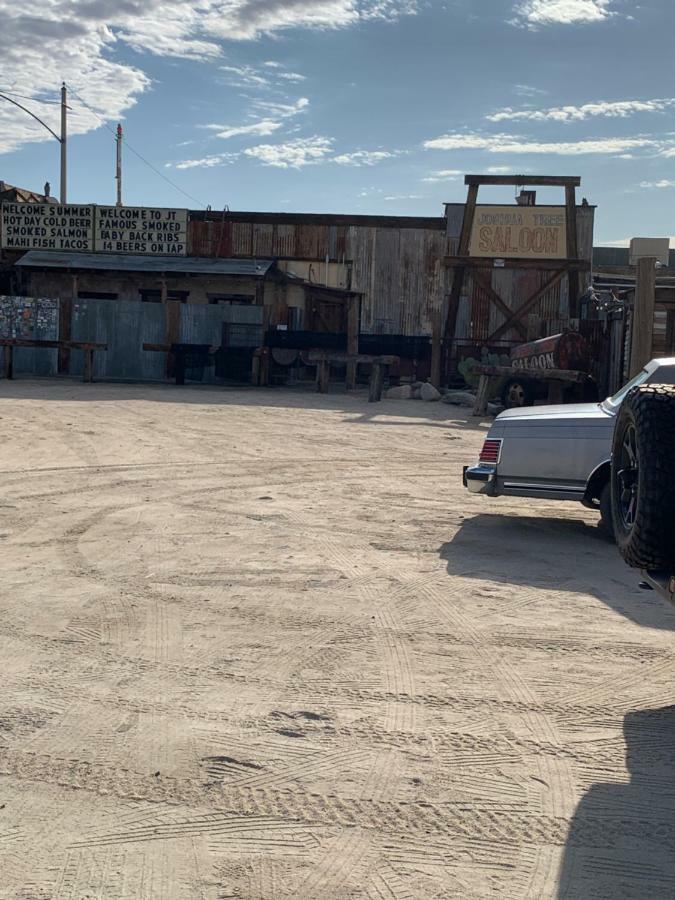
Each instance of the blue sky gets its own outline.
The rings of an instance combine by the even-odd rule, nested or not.
[[[465,199],[464,172],[489,172],[581,175],[583,196],[598,205],[596,243],[621,242],[635,235],[675,236],[675,91],[670,66],[675,4],[667,0],[499,0],[49,0],[0,0],[3,7],[1,87],[56,126],[59,110],[52,104],[62,77],[73,87],[68,199],[74,202],[114,202],[114,143],[110,129],[121,119],[125,129],[124,200],[132,204],[313,212],[441,215],[443,202]],[[58,145],[24,114],[0,100],[2,179],[39,190],[47,178],[58,189]],[[483,194],[484,201],[509,202],[512,189],[493,189]],[[148,168],[129,148],[141,154],[190,198]]]

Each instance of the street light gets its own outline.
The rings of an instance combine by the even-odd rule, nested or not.
[[[1,92],[0,97],[5,100],[24,111],[45,128],[59,143],[61,147],[60,160],[60,201],[64,206],[67,202],[67,90],[65,82],[63,81],[61,91],[61,134],[60,136],[37,115],[14,99]]]

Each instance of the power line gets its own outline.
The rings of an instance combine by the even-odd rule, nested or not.
[[[124,145],[157,175],[179,192],[192,201],[202,207],[207,208],[207,204],[204,203],[190,194],[174,182],[131,145],[125,137],[124,140]],[[98,120],[112,135],[116,137],[116,133],[100,115],[69,85],[67,86],[69,90]]]

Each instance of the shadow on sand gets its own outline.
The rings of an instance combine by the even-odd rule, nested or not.
[[[555,588],[592,594],[617,612],[644,627],[675,630],[675,610],[653,593],[639,590],[640,575],[623,564],[616,548],[596,526],[580,519],[571,518],[566,510],[559,516],[543,516],[531,517],[514,515],[482,514],[466,518],[454,538],[439,549],[439,556],[446,561],[449,575],[489,580],[501,583],[547,588]]]
[[[632,712],[624,717],[624,734],[626,745],[626,767],[631,779],[626,783],[597,783],[592,785],[577,807],[569,829],[560,876],[558,897],[562,900],[662,900],[675,898],[675,705],[663,708]]]

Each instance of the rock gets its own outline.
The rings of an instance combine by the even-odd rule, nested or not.
[[[449,391],[443,396],[442,401],[447,404],[470,407],[473,407],[476,399],[475,395],[468,391]]]
[[[420,390],[420,395],[421,399],[427,402],[431,402],[440,400],[441,396],[440,392],[430,383],[424,383]]]
[[[412,386],[412,392],[411,399],[417,400],[421,399],[421,387],[415,388],[417,387]]]
[[[505,407],[501,403],[495,402],[488,402],[487,408],[488,414],[495,417],[504,411]]]
[[[420,381],[416,381],[411,384],[412,391],[420,390],[424,383],[425,382]]]
[[[400,385],[400,386],[389,388],[386,394],[386,399],[395,399],[406,400],[412,398],[412,389],[410,385]]]

